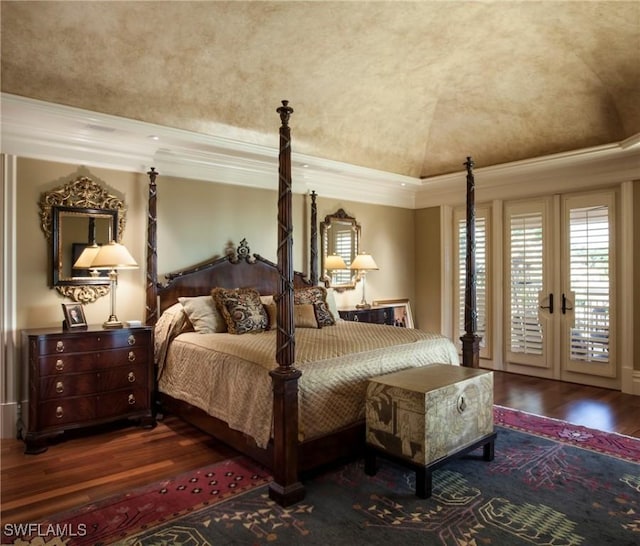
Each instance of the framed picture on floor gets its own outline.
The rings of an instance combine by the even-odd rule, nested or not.
[[[414,328],[414,324],[409,299],[389,299],[385,300],[375,300],[373,303],[374,306],[391,307],[393,308],[393,324],[396,326],[410,328]]]

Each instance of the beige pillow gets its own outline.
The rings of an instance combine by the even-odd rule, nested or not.
[[[298,305],[294,305],[294,323],[295,327],[304,328],[321,328],[316,317],[316,312],[314,304],[300,304]]]
[[[294,326],[301,328],[321,328],[316,317],[316,306],[313,304],[303,304],[299,305],[294,305]],[[269,329],[277,329],[277,307],[275,303],[264,305],[269,318]]]
[[[199,333],[221,333],[227,331],[226,323],[216,306],[215,302],[211,295],[206,296],[186,297],[178,298],[183,307],[185,312],[195,331]]]
[[[272,302],[273,303],[267,303],[263,305],[267,313],[268,319],[268,330],[276,329],[277,325],[277,308],[276,304]]]
[[[230,289],[216,288],[212,290],[212,295],[218,308],[225,320],[228,332],[234,334],[241,334],[265,330],[268,325],[268,317],[257,290],[250,288]]]

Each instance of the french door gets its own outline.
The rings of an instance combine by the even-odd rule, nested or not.
[[[505,282],[504,313],[505,369],[545,377],[552,377],[581,383],[615,387],[619,384],[615,351],[615,262],[615,192],[599,192],[586,194],[571,194],[504,204],[504,278]]]

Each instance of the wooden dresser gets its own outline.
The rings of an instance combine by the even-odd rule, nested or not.
[[[345,320],[381,324],[394,325],[394,311],[393,307],[372,307],[367,309],[345,309],[339,310],[339,316]]]
[[[152,327],[105,329],[100,326],[90,326],[81,330],[46,329],[26,330],[22,332],[23,358],[29,377],[29,411],[25,442],[25,453],[33,454],[46,451],[46,438],[60,434],[67,430],[127,418],[140,420],[140,424],[151,427],[155,425],[152,409],[153,371],[153,356]]]

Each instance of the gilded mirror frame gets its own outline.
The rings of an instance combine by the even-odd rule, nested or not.
[[[49,244],[49,283],[62,295],[80,303],[90,303],[105,295],[109,294],[110,284],[108,277],[77,276],[65,276],[63,260],[70,259],[66,247],[77,242],[66,241],[62,226],[62,219],[67,217],[86,218],[88,227],[95,220],[105,218],[109,223],[109,232],[117,241],[121,240],[126,223],[126,209],[123,200],[117,196],[109,193],[101,186],[89,177],[81,176],[59,187],[41,194],[40,203],[40,211],[41,227]],[[89,243],[89,227],[83,241]]]
[[[338,254],[343,258],[348,267],[359,253],[359,244],[361,237],[361,228],[354,217],[349,216],[342,208],[334,213],[326,216],[324,222],[320,223],[321,233],[321,280],[329,287],[339,290],[353,289],[356,287],[357,273],[349,269],[327,270],[325,264],[327,255]],[[339,238],[343,239],[343,244],[338,243]],[[345,252],[345,246],[349,246],[349,250]],[[344,243],[345,239],[349,241],[346,245]]]

